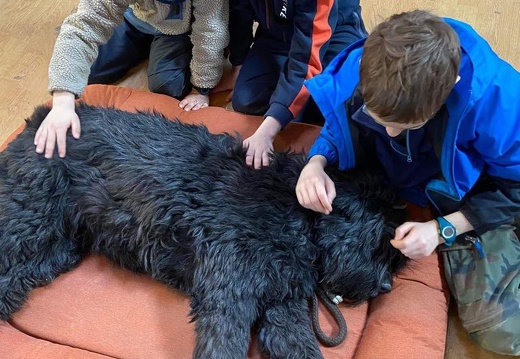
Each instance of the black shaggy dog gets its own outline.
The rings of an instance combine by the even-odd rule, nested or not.
[[[342,295],[352,303],[359,303],[390,289],[392,275],[405,265],[404,257],[388,243],[392,233],[392,195],[373,178],[364,175],[331,173],[338,189],[331,215],[318,214],[300,207],[295,196],[295,184],[306,159],[302,154],[276,153],[271,166],[257,171],[246,166],[241,141],[227,134],[212,135],[203,127],[172,122],[161,116],[143,113],[133,114],[121,111],[80,105],[77,109],[82,125],[81,140],[68,139],[67,157],[48,160],[34,152],[34,133],[50,109],[42,107],[37,109],[24,130],[0,156],[0,319],[6,320],[21,307],[31,289],[48,283],[61,274],[72,269],[89,252],[101,253],[119,265],[135,272],[145,273],[173,288],[181,289],[192,297],[191,307],[197,336],[194,358],[245,359],[252,325],[257,325],[260,349],[272,358],[322,358],[310,323],[307,303],[319,284],[326,291]]]

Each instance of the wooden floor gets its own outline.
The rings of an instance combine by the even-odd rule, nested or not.
[[[47,92],[47,68],[58,28],[64,17],[75,10],[77,0],[44,0],[16,1],[0,0],[0,143],[31,114],[34,107],[49,99]],[[460,19],[471,24],[484,36],[499,55],[520,70],[520,27],[517,20],[520,15],[520,0],[401,0],[397,1],[377,0],[361,0],[365,23],[369,29],[391,14],[418,8],[431,10],[440,15]],[[451,308],[446,351],[446,359],[495,359],[508,357],[491,354],[479,348],[468,340],[456,318],[455,308]],[[146,79],[141,66],[133,74],[123,81],[122,85],[146,89]],[[213,96],[212,105],[223,105],[222,96]]]

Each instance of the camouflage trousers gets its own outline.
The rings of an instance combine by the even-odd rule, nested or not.
[[[445,275],[452,294],[457,302],[459,316],[463,325],[470,337],[485,349],[502,354],[520,356],[520,242],[516,232],[519,229],[512,225],[505,225],[476,237],[461,235],[451,247],[442,246],[440,250],[443,260]],[[483,250],[478,251],[479,241]]]

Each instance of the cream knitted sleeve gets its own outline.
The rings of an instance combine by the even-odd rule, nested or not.
[[[229,40],[228,26],[229,12],[229,0],[193,0],[193,9],[194,21],[192,25],[192,29],[191,40],[193,44],[193,53],[192,60],[190,64],[191,74],[191,83],[197,87],[206,88],[212,88],[216,86],[222,76],[224,60],[224,49],[227,45]]]
[[[66,18],[63,23],[56,41],[48,72],[49,78],[48,89],[50,93],[56,90],[65,90],[80,96],[87,84],[90,68],[98,54],[98,46],[107,42],[111,36],[115,27],[122,22],[124,12],[129,5],[136,1],[126,0],[80,0],[77,11]]]

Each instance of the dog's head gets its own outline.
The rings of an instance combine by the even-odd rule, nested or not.
[[[359,171],[353,171],[343,174],[333,172],[329,174],[336,184],[337,196],[333,204],[333,213],[319,216],[315,229],[315,242],[320,251],[319,271],[320,275],[320,284],[327,292],[340,295],[351,302],[359,303],[391,289],[393,275],[405,265],[407,258],[391,245],[390,241],[394,236],[395,227],[405,221],[405,210],[396,206],[395,193],[375,177]]]

